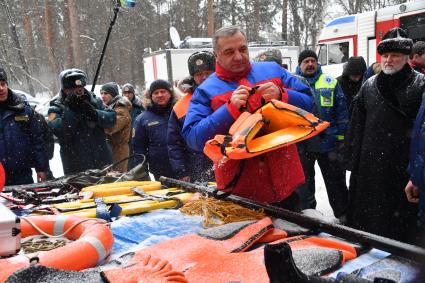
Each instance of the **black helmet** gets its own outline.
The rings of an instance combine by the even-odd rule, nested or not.
[[[87,76],[85,72],[79,69],[71,68],[73,69],[68,69],[61,72],[59,76],[60,81],[61,85],[61,89],[73,88],[75,87],[82,86],[86,86],[87,82]]]
[[[194,53],[188,58],[188,63],[189,73],[192,77],[195,73],[199,72],[204,71],[215,71],[215,59],[214,54],[208,51],[199,51]]]

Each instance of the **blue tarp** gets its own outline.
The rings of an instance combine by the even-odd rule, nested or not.
[[[203,228],[202,227],[203,217],[197,216],[189,216],[182,214],[179,210],[169,209],[161,209],[152,212],[134,216],[121,218],[111,224],[111,226],[115,240],[112,252],[112,257],[128,251],[141,249],[169,239],[188,234],[196,233]]]

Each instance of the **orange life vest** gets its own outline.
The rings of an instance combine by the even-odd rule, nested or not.
[[[244,159],[249,158],[293,144],[312,137],[323,131],[329,126],[329,122],[322,121],[312,114],[297,107],[278,100],[272,100],[257,110],[253,113],[245,112],[240,115],[238,119],[234,122],[229,131],[229,135],[216,135],[214,139],[207,141],[204,148],[204,153],[215,162],[218,162],[225,157],[232,159]]]

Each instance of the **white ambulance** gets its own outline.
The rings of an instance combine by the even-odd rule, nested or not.
[[[382,39],[383,35],[389,30],[395,27],[403,28],[414,41],[425,40],[425,1],[421,0],[387,7],[374,11],[366,12],[337,18],[327,23],[323,29],[319,38],[317,51],[320,63],[324,72],[332,75],[336,77],[342,74],[342,67],[344,62],[351,56],[363,56],[366,61],[368,66],[375,62],[380,60],[380,56],[376,51],[376,47]]]

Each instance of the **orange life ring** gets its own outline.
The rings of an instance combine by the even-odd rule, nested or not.
[[[0,259],[0,282],[4,281],[15,271],[22,268],[28,267],[33,260],[37,260],[38,264],[49,267],[66,270],[72,270],[77,271],[96,266],[108,256],[112,248],[114,240],[111,229],[104,223],[96,219],[83,218],[74,216],[58,215],[47,215],[45,216],[32,216],[25,218],[21,218],[21,236],[25,237],[43,234],[33,226],[36,226],[45,233],[56,236],[61,235],[66,231],[65,237],[75,241],[64,246],[48,251],[39,252],[35,258],[31,258],[21,255],[4,259]]]

